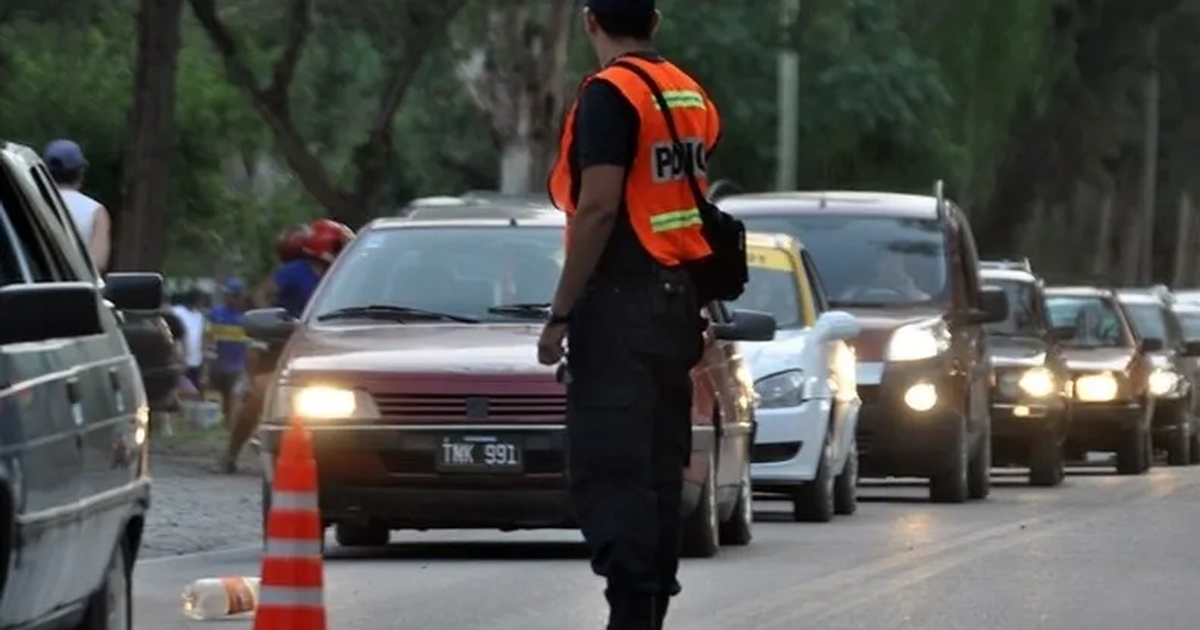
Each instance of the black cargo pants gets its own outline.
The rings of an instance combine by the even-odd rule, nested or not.
[[[657,628],[654,616],[665,616],[666,602],[681,589],[677,581],[682,528],[681,499],[684,471],[690,458],[692,391],[689,370],[701,357],[703,323],[691,284],[683,270],[658,270],[642,281],[594,282],[576,305],[568,333],[569,371],[567,425],[570,490],[580,527],[591,552],[593,571],[607,580],[606,595],[611,606],[610,629]]]

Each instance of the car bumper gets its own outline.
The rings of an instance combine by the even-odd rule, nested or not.
[[[945,468],[945,463],[955,455],[963,417],[965,380],[948,375],[950,370],[939,359],[875,368],[870,364],[859,364],[859,392],[862,402],[856,433],[861,477],[909,476],[926,477],[936,474]],[[905,402],[905,394],[909,388],[918,383],[934,384],[938,394],[937,404],[928,411],[914,411]]]
[[[1034,443],[1045,440],[1063,440],[1068,426],[1067,407],[1062,400],[1043,402],[1014,402],[994,403],[991,408],[993,462],[998,465],[1014,464],[1026,466],[1031,452],[1030,448]]]
[[[1075,403],[1072,414],[1072,419],[1068,440],[1073,447],[1086,449],[1105,450],[1113,450],[1125,441],[1125,435],[1145,420],[1146,411],[1142,403],[1134,401],[1117,401],[1106,403]]]
[[[575,527],[566,474],[566,431],[562,424],[548,425],[359,426],[315,427],[311,432],[318,473],[319,501],[324,522],[382,521],[394,528],[421,529],[490,528],[506,529]],[[518,472],[446,472],[438,470],[437,455],[443,436],[465,434],[502,435],[522,443],[523,469]],[[284,427],[270,424],[261,433],[266,468],[273,469]],[[699,501],[700,483],[686,479],[683,496],[685,514],[694,510]],[[711,440],[694,440],[693,463],[707,460],[707,450],[713,447]]]
[[[752,462],[751,471],[752,483],[756,488],[791,487],[815,478],[821,454],[821,448],[828,430],[831,402],[825,399],[807,401],[800,406],[776,409],[757,409],[756,414],[758,428],[752,451]]]

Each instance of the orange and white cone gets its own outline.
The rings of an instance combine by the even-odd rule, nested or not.
[[[316,465],[309,430],[297,420],[293,420],[283,439],[273,481],[270,511],[267,519],[259,598],[253,630],[326,630],[327,622],[323,599],[323,560],[322,551],[323,531],[319,509]]]

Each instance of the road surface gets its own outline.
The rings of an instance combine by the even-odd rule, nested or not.
[[[674,603],[667,628],[683,630],[907,629],[920,630],[1098,630],[1119,629],[1194,630],[1200,622],[1200,468],[1155,468],[1146,476],[1119,477],[1106,470],[1075,470],[1061,489],[1030,489],[1018,475],[998,471],[991,500],[957,506],[929,505],[920,486],[902,484],[868,485],[858,513],[824,525],[791,523],[783,503],[758,501],[754,541],[747,548],[723,548],[715,559],[684,561],[684,592]],[[394,533],[392,547],[372,554],[338,552],[326,561],[326,598],[331,630],[379,630],[451,628],[455,630],[598,630],[605,624],[600,582],[590,574],[576,532],[473,532]],[[215,623],[183,620],[178,611],[180,591],[188,581],[202,576],[257,575],[257,549],[243,547],[197,555],[155,558],[138,564],[135,575],[136,630],[194,629]],[[250,628],[248,620],[219,623],[222,630]]]

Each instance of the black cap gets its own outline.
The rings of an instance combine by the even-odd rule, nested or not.
[[[586,0],[586,8],[597,13],[611,13],[615,12],[628,13],[634,13],[641,12],[650,13],[655,10],[655,0]]]

